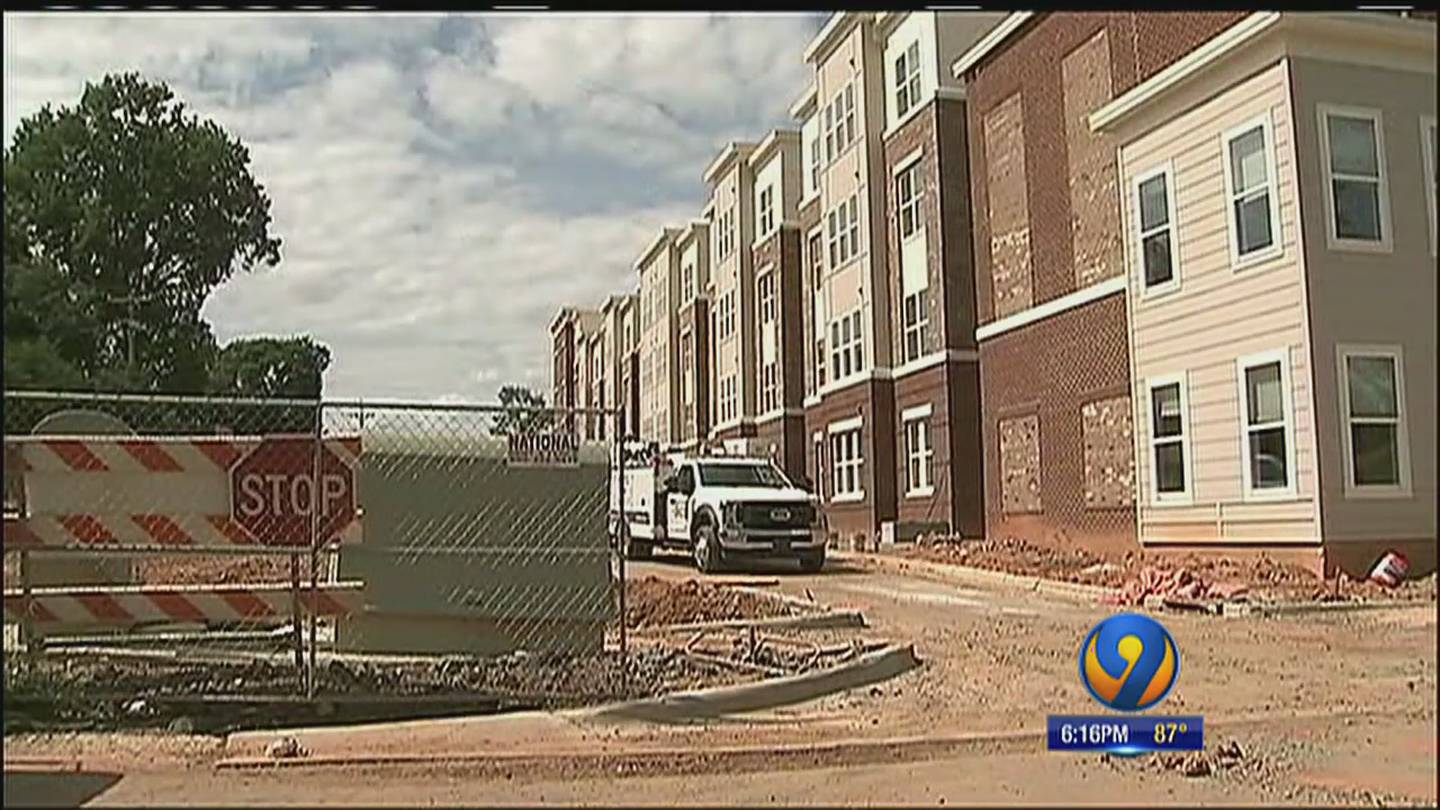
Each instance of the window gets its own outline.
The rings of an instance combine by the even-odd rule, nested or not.
[[[718,403],[718,421],[724,423],[734,419],[738,415],[737,400],[736,377],[732,374],[720,379]]]
[[[921,496],[933,493],[933,449],[930,436],[930,424],[931,406],[927,404],[918,408],[908,409],[901,414],[904,428],[904,448],[906,467],[905,479],[907,496]]]
[[[1345,425],[1346,487],[1347,495],[1409,495],[1408,449],[1404,414],[1403,365],[1399,347],[1341,347],[1339,351],[1342,410]]]
[[[908,362],[920,358],[925,350],[925,338],[928,325],[928,288],[922,288],[906,296],[903,303],[903,321],[904,361]]]
[[[861,326],[861,311],[857,309],[848,315],[831,322],[831,355],[832,377],[836,380],[844,379],[852,374],[857,373],[862,369],[863,361]]]
[[[826,350],[823,326],[817,325],[814,349],[815,387],[817,390],[826,384]]]
[[[693,350],[692,335],[688,332],[681,337],[681,381],[682,401],[688,405],[693,403]]]
[[[843,265],[858,254],[859,229],[858,214],[858,195],[852,195],[847,199],[842,201],[831,210],[827,217],[827,227],[829,264],[832,269]]]
[[[1184,375],[1153,379],[1149,383],[1151,487],[1155,502],[1189,501],[1190,489],[1187,458],[1188,452],[1187,423],[1186,412],[1188,408]]]
[[[1228,220],[1233,263],[1238,266],[1274,256],[1280,252],[1278,210],[1272,152],[1271,126],[1267,117],[1231,132],[1225,139],[1224,166],[1230,209]]]
[[[918,41],[912,43],[898,55],[895,62],[896,104],[896,120],[902,117],[919,101],[920,87],[920,68],[918,50]]]
[[[1137,253],[1140,258],[1144,292],[1151,293],[1172,289],[1178,285],[1175,228],[1175,208],[1172,170],[1168,166],[1138,177],[1135,186],[1136,221],[1138,241]]]
[[[851,82],[835,95],[830,103],[826,105],[823,115],[826,163],[832,162],[854,141],[856,132],[854,102],[854,86]]]
[[[759,232],[758,236],[762,237],[767,235],[774,229],[774,208],[773,204],[774,186],[770,185],[761,190],[758,199],[758,218]]]
[[[778,362],[773,360],[763,364],[761,375],[760,408],[761,412],[768,412],[779,407]]]
[[[900,237],[902,241],[918,233],[920,229],[920,200],[923,193],[923,187],[920,174],[921,161],[917,160],[906,168],[901,170],[896,176],[897,217]]]
[[[1429,231],[1432,256],[1436,254],[1437,244],[1440,240],[1440,235],[1437,235],[1437,199],[1440,199],[1440,170],[1437,170],[1437,129],[1436,118],[1421,118],[1422,161],[1425,174],[1424,179],[1429,220]]]
[[[863,451],[861,441],[861,425],[857,419],[831,425],[829,431],[832,477],[832,501],[857,501],[863,499]]]
[[[1292,458],[1293,442],[1292,412],[1287,352],[1281,351],[1243,358],[1238,361],[1242,431],[1242,454],[1244,491],[1247,496],[1288,494],[1295,491],[1294,466]]]
[[[682,302],[688,302],[694,299],[696,290],[695,267],[693,263],[687,263],[682,270],[683,285],[682,298]]]
[[[768,324],[776,319],[775,271],[768,271],[759,276],[756,283],[760,317],[761,324]]]
[[[823,434],[817,432],[812,435],[813,446],[814,478],[813,484],[816,496],[824,500],[825,494],[823,470],[825,469],[824,454],[825,442]]]
[[[1386,248],[1391,240],[1383,146],[1382,122],[1380,111],[1319,105],[1318,110],[1324,171],[1326,179],[1327,233],[1331,247]]]
[[[715,314],[717,342],[728,340],[733,336],[735,329],[734,309],[735,297],[735,290],[731,289],[718,297]]]
[[[821,160],[820,155],[821,137],[818,135],[811,141],[809,159],[810,185],[810,189],[812,193],[818,193],[820,184]]]

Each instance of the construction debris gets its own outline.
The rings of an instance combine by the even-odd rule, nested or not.
[[[633,628],[712,621],[777,617],[795,615],[797,611],[794,605],[781,599],[695,579],[676,581],[649,576],[626,583],[626,625]]]

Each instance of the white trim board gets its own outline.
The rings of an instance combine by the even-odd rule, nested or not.
[[[1111,295],[1126,292],[1126,278],[1122,275],[1105,280],[1007,317],[982,325],[976,329],[976,340],[985,340],[1092,302]]]

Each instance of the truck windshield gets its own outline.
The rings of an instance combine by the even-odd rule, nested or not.
[[[699,465],[699,474],[702,483],[708,486],[721,487],[768,487],[779,488],[789,486],[788,481],[773,466],[758,464],[751,465],[741,464],[729,464],[725,465]]]

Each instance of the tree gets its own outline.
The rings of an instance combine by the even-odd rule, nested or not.
[[[251,173],[249,150],[217,124],[192,114],[167,86],[130,73],[87,84],[77,106],[46,108],[22,121],[4,155],[6,316],[5,366],[43,377],[24,382],[45,386],[75,383],[74,372],[89,385],[143,390],[198,391],[205,388],[216,350],[215,339],[199,313],[209,293],[236,273],[279,262],[280,240],[270,234],[270,199]],[[31,314],[12,321],[17,310]]]
[[[498,435],[540,432],[549,428],[552,421],[552,414],[546,410],[546,401],[543,395],[535,392],[524,386],[508,384],[501,387],[498,393],[498,399],[503,410],[495,415],[492,431]]]
[[[214,393],[236,396],[251,396],[273,398],[318,398],[321,393],[323,374],[331,362],[331,355],[328,348],[307,336],[288,338],[269,337],[237,339],[220,349],[211,374],[210,390]]]

